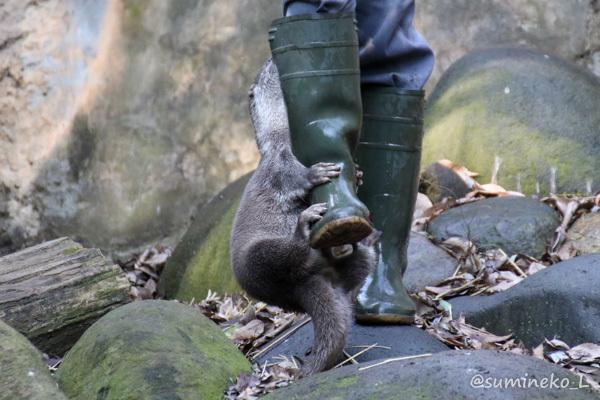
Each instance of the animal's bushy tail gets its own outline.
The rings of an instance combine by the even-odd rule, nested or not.
[[[333,287],[323,276],[315,275],[310,279],[300,295],[302,300],[303,306],[312,319],[314,330],[314,340],[311,354],[300,370],[299,377],[303,377],[335,366],[343,351],[352,322],[352,309],[350,301],[343,289]]]

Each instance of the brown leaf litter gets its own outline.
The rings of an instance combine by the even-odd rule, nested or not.
[[[131,259],[121,265],[121,267],[125,273],[127,278],[131,285],[130,296],[134,301],[146,300],[156,298],[156,289],[158,280],[163,268],[171,254],[171,250],[158,244],[150,248],[145,250],[142,254],[133,256]]]

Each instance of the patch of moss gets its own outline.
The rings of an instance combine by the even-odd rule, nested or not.
[[[438,120],[434,110],[427,122],[427,134],[424,140],[423,160],[425,165],[443,158],[466,164],[468,168],[480,174],[478,180],[483,183],[490,182],[496,157],[500,157],[501,163],[497,183],[509,190],[516,190],[519,181],[524,193],[531,194],[536,193],[538,183],[542,193],[549,191],[551,173],[555,169],[557,187],[572,191],[578,190],[572,185],[571,176],[592,176],[591,167],[572,162],[587,152],[583,145],[565,137],[556,137],[552,140],[548,140],[548,135],[543,132],[533,130],[525,121],[493,112],[483,105],[474,102],[454,110]],[[507,127],[502,130],[497,127]]]
[[[164,268],[158,283],[158,290],[161,295],[172,299],[176,298],[183,301],[190,301],[194,298],[199,299],[206,297],[208,289],[221,293],[227,292],[232,293],[240,290],[232,274],[229,258],[229,238],[235,215],[245,187],[252,174],[247,174],[229,185],[209,202],[202,207],[196,214],[193,222],[177,246]]]
[[[77,248],[70,248],[62,251],[62,255],[70,255],[75,253],[79,250],[81,249]]]
[[[360,378],[358,375],[354,375],[356,376],[351,376],[345,377],[335,382],[333,386],[341,388],[342,387],[346,387],[351,386],[357,384]]]
[[[234,218],[241,200],[241,197],[228,209],[219,222],[208,234],[198,250],[190,261],[175,298],[190,302],[193,298],[200,299],[205,297],[209,289],[222,293],[233,293],[241,290],[233,275],[230,264],[230,252],[229,241]]]
[[[124,16],[122,19],[122,28],[126,41],[126,45],[129,51],[136,53],[141,52],[144,47],[141,43],[144,43],[153,36],[150,31],[146,28],[144,19],[145,11],[148,8],[149,0],[126,0],[123,2],[124,12]]]

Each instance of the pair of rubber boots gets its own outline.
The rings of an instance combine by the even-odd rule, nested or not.
[[[331,247],[357,242],[368,236],[374,228],[382,233],[375,245],[377,256],[377,267],[357,294],[355,302],[355,317],[361,323],[411,323],[414,318],[415,307],[401,280],[406,268],[406,253],[418,182],[423,121],[423,92],[386,87],[361,87],[358,54],[358,43],[354,13],[334,14],[305,14],[273,20],[269,33],[272,55],[278,70],[288,114],[293,153],[306,167],[321,162],[334,162],[341,167],[340,177],[327,184],[316,187],[311,194],[311,203],[327,203],[328,210],[320,221],[312,227],[310,243],[313,248]],[[356,161],[364,174],[364,183],[357,192]]]

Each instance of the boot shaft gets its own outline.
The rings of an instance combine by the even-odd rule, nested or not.
[[[406,267],[406,252],[418,186],[421,148],[423,132],[423,92],[381,87],[363,88],[363,105],[364,111],[362,132],[356,156],[356,160],[364,173],[363,184],[358,191],[359,198],[371,211],[374,227],[383,234],[375,245],[381,263],[396,265],[400,278]]]
[[[409,211],[412,216],[418,183],[423,132],[423,121],[424,95],[423,91],[410,90],[382,87],[365,87],[362,92],[363,108],[363,125],[356,159],[364,173],[364,184],[359,190],[359,197],[364,201],[372,202],[371,196],[399,196],[397,207],[403,210]],[[379,229],[376,221],[375,227]]]
[[[269,41],[272,54],[280,71],[280,81],[304,77],[311,77],[334,74],[359,74],[358,53],[358,39],[356,29],[355,13],[340,13],[338,14],[307,14],[281,18],[272,21],[269,31]]]
[[[273,21],[269,38],[272,55],[278,70],[289,122],[292,150],[296,158],[307,167],[322,162],[334,163],[340,167],[340,176],[325,184],[314,187],[311,192],[311,203],[325,203],[327,208],[323,218],[311,227],[310,246],[317,248],[330,247],[357,242],[368,236],[373,231],[368,219],[368,210],[356,195],[356,174],[353,157],[358,141],[362,120],[358,42],[354,13],[333,14],[306,14],[283,18]]]
[[[362,93],[364,112],[362,133],[356,157],[358,163],[363,171],[363,185],[359,188],[358,195],[372,213],[374,227],[382,233],[375,245],[377,260],[377,267],[357,293],[355,307],[357,320],[367,323],[411,323],[414,319],[415,307],[404,286],[402,280],[407,264],[406,254],[418,184],[423,123],[423,92],[381,87],[365,87]]]
[[[274,20],[269,31],[269,39],[273,58],[277,66],[288,114],[289,122],[292,133],[292,149],[297,158],[306,166],[325,160],[342,163],[347,157],[347,150],[339,145],[341,136],[352,155],[356,149],[360,130],[362,110],[360,92],[360,73],[358,57],[358,41],[354,13],[342,13],[340,14],[306,14]]]

